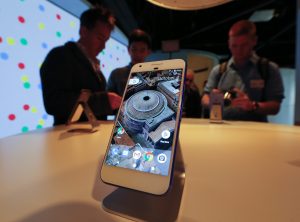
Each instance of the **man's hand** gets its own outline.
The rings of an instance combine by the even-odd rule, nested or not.
[[[108,97],[110,105],[112,110],[115,110],[119,108],[121,104],[122,98],[118,95],[117,94],[112,92],[108,92]]]
[[[234,107],[238,108],[245,111],[252,111],[253,109],[253,103],[249,98],[247,94],[240,90],[236,88],[234,88],[233,91],[236,92],[237,97],[231,101],[231,106]]]

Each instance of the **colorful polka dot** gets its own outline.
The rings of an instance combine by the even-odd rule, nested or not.
[[[24,106],[23,104],[23,108],[26,112],[27,111],[30,109],[30,106],[26,104]]]
[[[39,125],[43,126],[45,123],[44,119],[39,119],[38,124],[39,122]]]
[[[44,12],[45,11],[45,7],[43,5],[39,5],[39,7],[38,7],[40,11]]]
[[[23,133],[30,131],[28,130],[30,129],[26,126],[23,126],[21,130]]]
[[[45,24],[44,23],[40,23],[39,22],[38,27],[40,30],[44,30],[45,28]]]
[[[21,80],[23,83],[28,82],[29,79],[27,75],[23,75],[21,78]]]
[[[28,43],[28,42],[25,38],[21,38],[20,41],[21,44],[23,45],[27,45]]]
[[[106,65],[102,64],[102,68],[105,68],[105,66]]]
[[[42,44],[42,48],[47,49],[48,48],[48,44],[44,42]]]
[[[70,23],[70,27],[73,28],[75,28],[76,25],[74,21],[71,21]]]
[[[56,18],[59,20],[61,20],[61,16],[58,14],[56,14]]]
[[[103,55],[105,55],[105,51],[104,50],[100,53]]]
[[[10,45],[14,45],[15,44],[15,40],[13,38],[9,37],[7,39],[7,43]]]
[[[42,88],[42,84],[40,82],[37,86],[37,88],[41,90]]]
[[[2,37],[0,37],[0,43],[4,42],[3,41]]]
[[[42,129],[44,127],[42,125],[38,125],[37,124],[36,129]]]
[[[0,53],[0,58],[4,60],[8,60],[9,57],[7,53],[3,52]]]
[[[119,57],[117,57],[116,60],[119,61]]]
[[[56,34],[56,35],[59,39],[62,35],[61,32],[57,31]]]
[[[48,115],[46,114],[45,114],[41,117],[45,120],[49,119],[48,118]]]
[[[25,82],[24,84],[23,82],[23,85],[25,89],[29,89],[31,86],[29,82]]]
[[[31,110],[32,113],[37,113],[37,108],[36,107],[32,107]]]
[[[25,64],[21,62],[19,63],[18,64],[18,68],[21,69],[25,69]]]
[[[9,114],[8,117],[8,119],[12,121],[16,119],[16,118],[15,114]]]
[[[25,21],[24,17],[20,16],[18,16],[18,21],[21,23],[25,23]]]

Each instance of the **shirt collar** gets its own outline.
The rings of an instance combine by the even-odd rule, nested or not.
[[[259,59],[258,55],[254,52],[252,52],[252,54],[248,61],[252,64],[255,65],[258,63]],[[235,66],[234,63],[233,57],[231,57],[228,62],[228,66],[230,67],[234,67]]]

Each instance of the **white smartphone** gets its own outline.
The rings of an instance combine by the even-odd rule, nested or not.
[[[161,195],[167,192],[171,183],[174,160],[180,123],[182,102],[186,64],[184,60],[180,59],[167,60],[135,64],[132,68],[130,74],[124,94],[122,103],[117,116],[104,159],[101,170],[101,179],[105,182],[111,184],[157,195]]]

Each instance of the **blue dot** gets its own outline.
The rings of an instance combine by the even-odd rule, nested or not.
[[[73,37],[69,40],[71,41],[75,41],[74,37]]]
[[[45,9],[43,5],[39,5],[39,10],[43,12],[45,11]]]
[[[111,53],[110,56],[111,59],[113,57]]]
[[[44,42],[42,44],[42,48],[47,49],[48,48],[48,44]]]
[[[1,52],[0,55],[1,59],[6,60],[8,60],[9,57],[7,53],[3,52]]]
[[[45,114],[41,117],[45,120],[49,119],[48,118],[48,115],[46,114]]]
[[[40,82],[37,86],[39,90],[40,89],[41,91],[42,87],[41,83]]]

